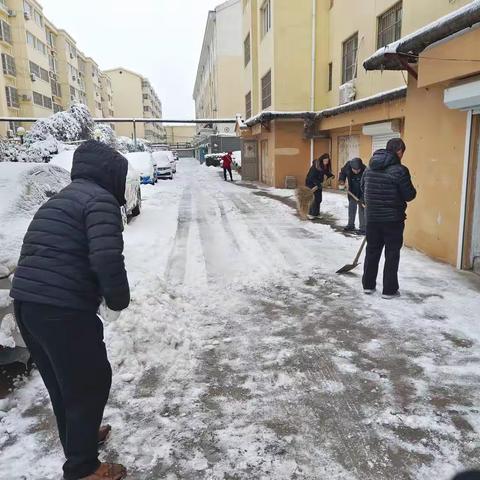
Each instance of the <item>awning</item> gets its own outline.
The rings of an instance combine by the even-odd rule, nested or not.
[[[480,0],[474,0],[473,2],[443,17],[389,45],[380,49],[370,57],[365,60],[363,65],[366,70],[406,70],[408,65],[417,63],[419,55],[428,47],[450,36],[472,27],[480,22]]]

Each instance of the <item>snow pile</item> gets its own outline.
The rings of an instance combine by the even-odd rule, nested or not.
[[[131,153],[138,152],[151,151],[150,144],[146,140],[142,139],[138,139],[136,144],[131,138],[122,136],[121,137],[117,137],[116,142],[116,149],[122,153]]]

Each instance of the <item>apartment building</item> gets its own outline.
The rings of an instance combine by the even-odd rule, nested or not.
[[[2,57],[2,69],[0,73],[0,112],[2,116],[42,118],[67,108],[73,102],[81,102],[87,105],[94,117],[103,117],[105,109],[109,116],[113,116],[112,91],[107,81],[102,84],[102,74],[96,62],[91,58],[84,55],[78,48],[75,41],[66,31],[59,29],[44,16],[41,4],[35,0],[0,0],[0,53]],[[19,125],[11,123],[0,125],[0,136],[4,137],[14,132]]]
[[[195,103],[196,118],[206,118],[210,119],[221,118],[235,118],[236,114],[241,113],[243,109],[243,97],[242,93],[243,83],[242,18],[242,0],[229,0],[218,6],[208,14],[203,44],[198,66],[193,96]],[[231,124],[212,124],[210,130],[214,133],[234,133],[235,123]]]
[[[104,73],[105,72],[100,72],[100,82],[101,94],[102,116],[105,118],[111,118],[115,115],[113,103],[113,92],[112,83],[109,76]]]
[[[155,91],[148,79],[139,74],[121,67],[103,72],[109,77],[114,94],[113,97],[113,106],[116,116],[132,118],[154,118],[161,119],[163,114],[161,101]],[[136,126],[136,136],[147,140],[154,143],[161,143],[165,141],[166,136],[165,129],[161,123],[138,123]],[[116,126],[116,133],[123,136],[133,137],[134,133],[133,125],[129,123],[123,123]]]
[[[391,137],[402,136],[407,142],[407,151],[403,160],[411,170],[420,195],[410,207],[406,233],[406,243],[438,259],[469,269],[480,262],[480,247],[471,232],[480,232],[478,199],[480,188],[466,173],[477,171],[478,125],[474,97],[459,103],[467,112],[444,102],[444,95],[470,95],[465,90],[479,93],[479,85],[464,79],[478,74],[478,29],[471,27],[480,22],[478,0],[423,0],[364,0],[357,2],[346,0],[314,0],[293,5],[286,0],[243,0],[243,30],[245,51],[244,111],[246,122],[237,126],[245,144],[242,171],[247,176],[282,188],[287,177],[294,177],[299,185],[303,183],[312,159],[324,152],[330,152],[335,174],[351,158],[359,156],[367,163],[374,149],[383,148]],[[438,185],[444,185],[451,195],[438,197]],[[396,52],[398,43],[406,45],[400,56]],[[465,81],[470,87],[461,87]]]

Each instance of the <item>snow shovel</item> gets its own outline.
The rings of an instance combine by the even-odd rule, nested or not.
[[[359,264],[360,266],[359,259],[367,242],[367,238],[365,237],[362,242],[360,247],[354,260],[352,264],[348,264],[344,266],[335,273],[339,274],[344,274],[349,272],[356,268]],[[365,206],[354,194],[349,191],[348,190],[348,194],[361,205],[365,208]]]
[[[307,220],[309,211],[314,199],[314,193],[318,190],[317,186],[311,189],[305,186],[301,186],[296,189],[297,210],[299,215],[302,220]]]

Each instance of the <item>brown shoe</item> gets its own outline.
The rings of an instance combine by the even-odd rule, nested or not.
[[[124,479],[127,475],[127,470],[123,465],[106,463],[101,463],[99,468],[95,472],[88,476],[81,479],[82,480],[120,480]]]
[[[107,441],[112,429],[112,428],[108,423],[107,425],[101,426],[99,430],[98,437],[98,445],[100,446],[104,444]]]

